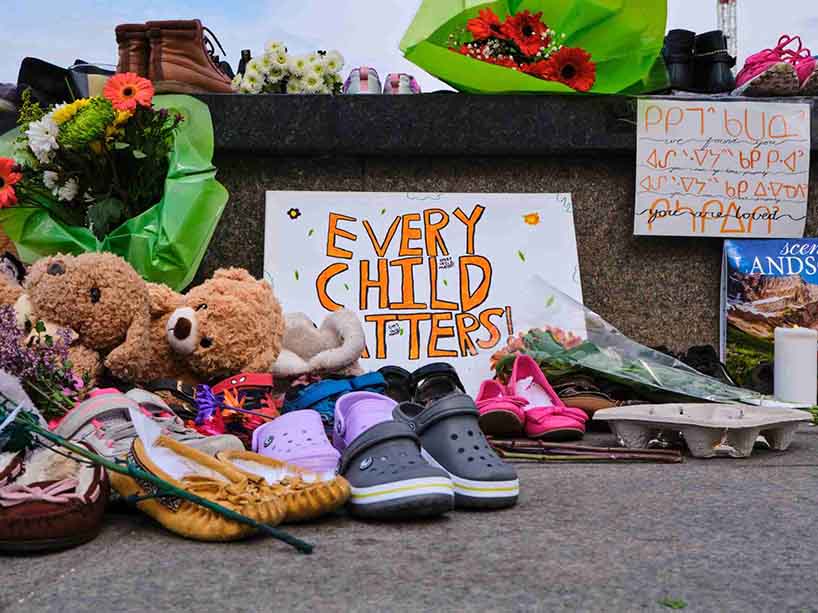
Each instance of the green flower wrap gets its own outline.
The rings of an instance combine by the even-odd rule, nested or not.
[[[577,93],[560,82],[544,80],[512,69],[486,63],[452,51],[450,35],[464,29],[468,20],[477,17],[480,9],[492,9],[501,20],[525,10],[535,13],[542,12],[542,20],[558,33],[565,34],[564,45],[587,50],[596,66],[596,80],[589,93],[605,94],[626,93],[633,94],[664,88],[667,84],[667,73],[660,56],[666,24],[667,0],[504,0],[489,2],[485,0],[424,0],[399,46],[408,60],[460,91],[475,93]]]
[[[22,260],[31,263],[42,257],[57,253],[79,254],[85,252],[107,251],[122,256],[148,281],[166,284],[177,291],[185,288],[192,280],[206,251],[228,199],[228,191],[215,179],[216,169],[212,164],[213,148],[213,130],[209,110],[204,103],[188,96],[165,95],[154,97],[154,107],[181,114],[184,118],[177,131],[162,199],[152,207],[121,225],[100,241],[87,228],[67,225],[55,220],[45,208],[21,206],[0,210],[0,225],[16,246]],[[13,142],[18,134],[16,130],[0,137],[0,156],[15,157]],[[40,196],[43,205],[49,207],[48,196]]]

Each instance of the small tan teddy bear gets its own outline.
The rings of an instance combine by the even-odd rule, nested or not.
[[[146,383],[156,379],[174,378],[188,382],[208,382],[241,372],[269,372],[280,351],[284,324],[280,305],[268,283],[254,279],[245,269],[231,268],[217,270],[212,278],[183,295],[177,294],[168,288],[149,284],[150,317],[147,322],[138,322],[144,329],[128,335],[126,342],[109,355],[105,364],[113,374],[132,383]]]
[[[126,336],[135,321],[148,321],[148,294],[145,282],[127,262],[118,256],[108,253],[87,253],[76,256],[60,254],[40,259],[32,265],[24,283],[24,289],[30,305],[30,321],[40,320],[59,327],[67,328],[76,333],[76,340],[70,347],[69,358],[74,365],[74,374],[90,376],[92,381],[100,374],[102,359],[107,353],[125,341]]]

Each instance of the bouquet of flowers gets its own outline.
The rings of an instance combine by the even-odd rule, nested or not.
[[[183,117],[177,113],[171,117],[166,109],[153,109],[152,104],[154,90],[151,81],[131,74],[118,74],[108,81],[102,97],[80,99],[45,110],[32,100],[28,89],[25,93],[19,119],[21,134],[16,140],[22,157],[15,188],[21,202],[46,205],[55,219],[72,226],[86,226],[98,239],[102,239],[112,230],[126,220],[147,210],[161,197],[168,169],[168,157],[173,144],[173,137]],[[12,194],[1,205],[15,204],[16,197]],[[10,160],[0,159],[8,167]]]
[[[19,378],[23,388],[47,421],[57,419],[64,415],[83,399],[87,390],[87,382],[72,373],[72,366],[68,356],[71,340],[69,330],[58,330],[55,336],[48,335],[44,322],[37,322],[31,331],[20,330],[14,308],[10,306],[0,307],[0,370]]]
[[[459,90],[480,93],[541,92],[564,93],[636,93],[658,89],[667,84],[667,74],[660,57],[666,22],[666,0],[618,0],[614,3],[594,0],[497,0],[424,0],[399,46],[406,58]]]
[[[542,11],[532,15],[528,10],[512,15],[501,21],[492,8],[480,10],[478,17],[468,20],[466,28],[473,38],[472,42],[460,43],[456,34],[451,34],[452,40],[459,43],[452,50],[477,60],[513,69],[544,80],[560,82],[577,91],[586,92],[592,88],[596,79],[596,66],[591,60],[591,55],[582,48],[565,47],[562,43],[567,34],[558,34],[542,20]]]
[[[153,83],[130,72],[113,76],[107,83],[102,96],[81,99],[43,109],[25,92],[16,130],[0,139],[0,224],[16,246],[22,260],[29,262],[57,252],[76,254],[91,251],[111,251],[123,257],[149,281],[162,282],[178,290],[189,284],[202,258],[227,199],[226,190],[214,180],[215,170],[211,164],[213,145],[209,112],[204,104],[186,96],[154,97]]]
[[[340,73],[344,65],[344,57],[337,51],[318,51],[304,55],[288,55],[288,49],[280,42],[272,41],[267,43],[263,55],[248,62],[244,74],[237,74],[233,81],[233,86],[236,91],[249,94],[268,93],[311,94],[340,94],[343,81]]]

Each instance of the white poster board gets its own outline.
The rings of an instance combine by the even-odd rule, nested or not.
[[[638,235],[663,235],[737,238],[802,237],[804,232],[807,208],[810,155],[810,105],[801,103],[725,102],[680,98],[674,99],[639,99],[638,107],[636,194],[634,233]]]
[[[571,197],[567,194],[472,194],[317,192],[267,192],[265,234],[265,277],[271,282],[286,312],[303,312],[319,324],[327,312],[342,307],[358,312],[366,331],[368,357],[361,365],[372,371],[390,363],[414,370],[430,362],[445,361],[455,366],[469,392],[475,393],[481,381],[492,376],[488,358],[516,332],[542,326],[549,297],[527,290],[529,279],[537,274],[574,299],[582,301]]]

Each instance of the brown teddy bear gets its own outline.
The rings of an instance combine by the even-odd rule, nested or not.
[[[218,269],[211,278],[182,296],[163,286],[149,286],[150,302],[150,317],[143,330],[129,332],[127,341],[108,356],[105,364],[114,375],[134,383],[146,383],[159,378],[175,378],[189,382],[210,381],[240,372],[269,372],[280,351],[284,325],[281,307],[268,283],[254,279],[244,268]]]
[[[30,267],[24,286],[30,306],[30,319],[43,321],[75,332],[78,340],[70,347],[69,358],[74,365],[75,374],[87,374],[94,380],[100,373],[103,356],[125,341],[131,330],[139,330],[144,326],[132,326],[137,321],[146,322],[148,318],[148,295],[146,283],[127,262],[118,256],[108,253],[87,253],[76,256],[58,254],[40,259]],[[134,336],[131,342],[138,342]]]

